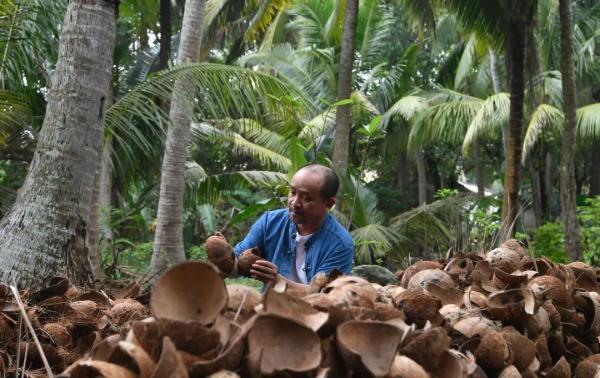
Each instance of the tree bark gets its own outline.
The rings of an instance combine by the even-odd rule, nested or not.
[[[349,98],[351,94],[353,58],[359,0],[347,0],[346,3],[344,24],[340,56],[336,98],[338,101]],[[334,169],[342,175],[346,173],[348,164],[351,109],[350,104],[337,107],[336,114],[335,137],[332,156],[332,161]]]
[[[86,238],[95,173],[99,163],[106,103],[111,71],[115,34],[115,11],[113,2],[98,0],[71,0],[66,13],[59,43],[59,57],[49,93],[47,109],[34,156],[24,183],[12,208],[0,223],[0,281],[8,283],[15,281],[21,285],[34,285],[43,283],[53,275],[66,274],[78,284],[91,283],[91,273]]]
[[[509,60],[510,92],[510,107],[508,141],[508,152],[505,176],[502,218],[502,227],[500,233],[500,241],[514,237],[517,217],[519,206],[518,198],[520,182],[520,165],[522,146],[522,135],[524,92],[524,66],[526,27],[525,22],[513,19],[508,22],[508,27],[506,31],[507,45],[507,53]]]
[[[185,186],[184,179],[185,163],[187,156],[187,150],[190,134],[191,116],[193,109],[193,84],[191,80],[183,78],[175,82],[171,103],[170,114],[171,125],[167,133],[161,176],[161,181],[153,255],[151,262],[151,272],[155,274],[160,272],[172,265],[185,260],[183,240],[183,203]],[[199,58],[202,37],[201,32],[205,0],[188,0],[185,6],[178,57],[178,63],[191,62],[197,62]]]
[[[499,93],[501,92],[501,88],[497,65],[497,60],[494,52],[490,48],[489,52],[490,56],[490,68],[493,90],[495,94]],[[503,144],[504,158],[506,162],[508,155],[508,124],[503,124],[501,129],[502,135],[502,142]]]
[[[474,167],[476,179],[477,187],[477,193],[479,197],[485,197],[485,176],[483,167],[481,162],[480,155],[480,148],[479,141],[475,140],[473,145],[473,149]]]
[[[597,138],[593,141],[592,146],[591,173],[590,171],[590,196],[595,196],[600,195],[600,139]]]
[[[158,69],[161,70],[166,69],[170,60],[171,51],[172,23],[171,0],[160,0],[160,40],[159,61],[159,65]]]
[[[418,150],[416,154],[416,159],[418,182],[418,188],[419,206],[423,205],[427,203],[427,187],[426,168],[424,155],[422,150]]]
[[[565,247],[569,261],[583,261],[583,256],[580,241],[579,223],[577,218],[576,197],[575,164],[576,120],[576,94],[574,61],[572,13],[570,0],[559,0],[559,9],[561,24],[561,54],[560,61],[562,81],[564,124],[561,152],[560,185],[561,191],[561,206],[565,235]]]
[[[403,193],[406,189],[408,180],[408,163],[406,151],[403,150],[399,152],[397,164],[396,173],[396,179],[398,190]]]

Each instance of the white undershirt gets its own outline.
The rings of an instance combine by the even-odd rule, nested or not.
[[[308,283],[305,270],[306,250],[305,246],[307,242],[313,234],[305,235],[300,235],[299,232],[296,236],[296,259],[295,264],[293,268],[290,273],[289,280],[299,283],[306,284]]]

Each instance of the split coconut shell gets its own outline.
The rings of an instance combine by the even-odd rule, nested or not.
[[[207,252],[208,259],[220,269],[227,276],[231,274],[235,265],[235,255],[232,247],[228,243],[223,235],[218,233],[206,239],[205,245]]]

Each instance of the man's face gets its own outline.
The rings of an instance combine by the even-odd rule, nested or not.
[[[288,207],[291,220],[298,225],[313,227],[319,226],[326,215],[329,208],[333,206],[334,202],[334,198],[324,199],[321,195],[321,191],[324,179],[320,174],[306,170],[299,170],[293,177],[291,181],[288,197]]]

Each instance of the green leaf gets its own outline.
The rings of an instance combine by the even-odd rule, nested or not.
[[[353,103],[352,97],[348,99],[344,99],[337,101],[330,105],[333,107],[337,107],[347,105],[352,105]]]

